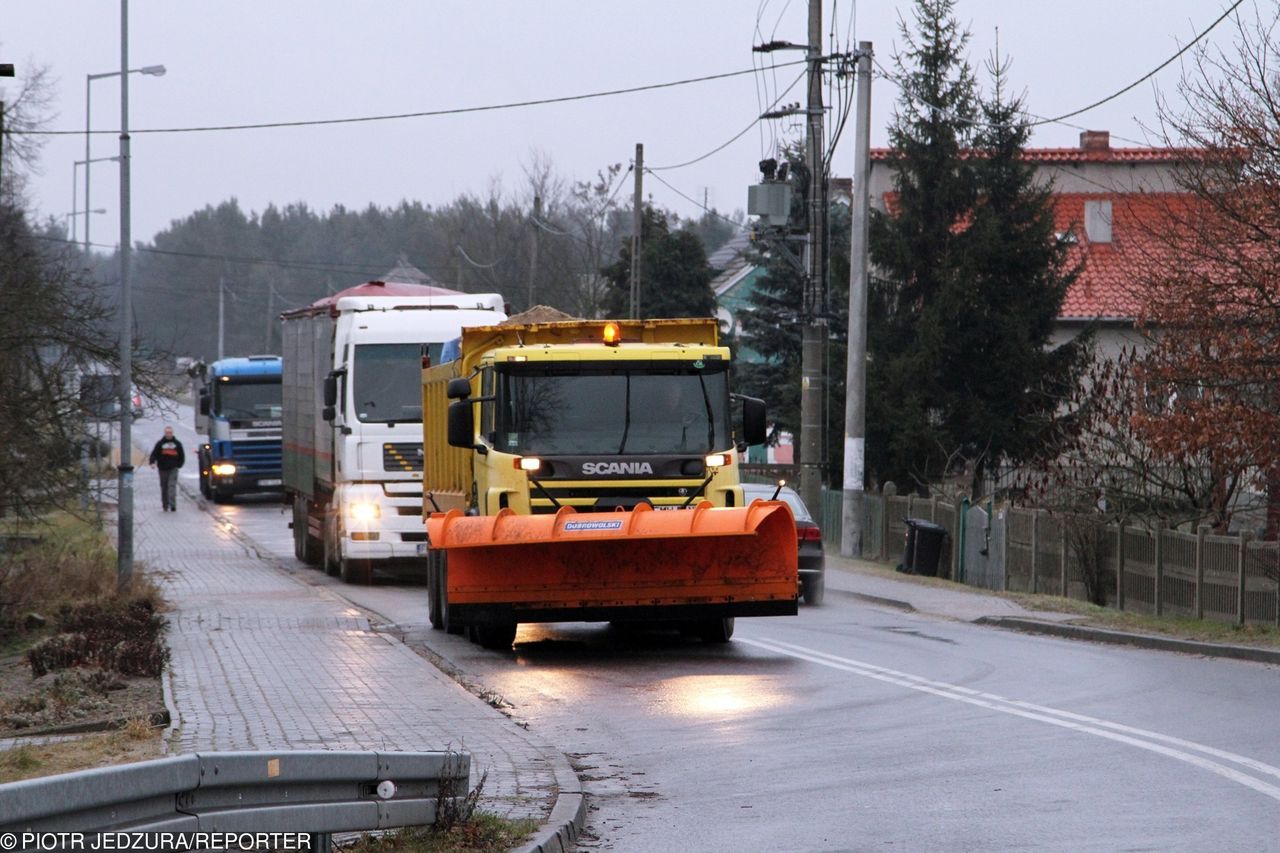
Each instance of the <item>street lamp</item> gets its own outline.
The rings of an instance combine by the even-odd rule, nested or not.
[[[86,75],[86,120],[85,143],[85,159],[81,161],[85,166],[85,208],[90,206],[90,175],[89,164],[100,161],[92,158],[90,149],[91,105],[91,83],[95,80],[111,77],[122,77],[122,71],[115,71],[102,73]],[[127,70],[129,74],[144,74],[150,76],[163,76],[166,72],[165,65],[151,65]],[[89,222],[86,216],[85,233],[85,252],[90,251]],[[118,160],[120,158],[98,158]]]
[[[105,208],[98,208],[91,210],[73,210],[69,212],[57,215],[57,218],[63,220],[70,220],[73,231],[72,241],[74,241],[75,217],[85,213],[86,217],[90,214],[104,214],[107,212]]]
[[[119,156],[111,157],[95,158],[89,161],[73,161],[73,190],[72,211],[71,216],[78,215],[86,212],[78,207],[78,168],[90,162],[102,162],[109,161],[118,162]],[[71,241],[76,241],[76,221],[71,219]],[[88,240],[88,226],[86,225],[85,251],[87,252],[89,247]]]

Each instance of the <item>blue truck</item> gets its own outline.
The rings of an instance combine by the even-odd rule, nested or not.
[[[195,371],[196,431],[206,438],[198,448],[201,494],[217,503],[225,502],[242,493],[282,491],[282,360],[277,355],[256,355],[246,357],[224,358]]]

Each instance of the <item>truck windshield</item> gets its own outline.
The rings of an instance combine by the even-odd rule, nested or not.
[[[690,367],[663,369],[646,364],[644,369],[580,369],[570,374],[533,365],[507,368],[500,381],[496,446],[499,451],[553,455],[701,454],[729,448],[731,442],[728,412],[728,385],[726,369],[697,370]]]
[[[223,417],[235,419],[250,419],[277,420],[282,417],[282,390],[278,380],[270,382],[216,382],[217,398],[216,414]]]
[[[422,369],[423,343],[394,343],[390,344],[363,344],[355,346],[352,399],[357,419],[362,422],[420,422],[422,417]],[[432,363],[438,363],[442,343],[425,344]]]

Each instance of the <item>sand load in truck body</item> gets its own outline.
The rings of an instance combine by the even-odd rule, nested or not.
[[[509,646],[519,621],[605,621],[677,623],[715,641],[728,639],[736,616],[795,615],[798,584],[795,523],[788,508],[769,502],[744,507],[739,471],[749,446],[765,440],[764,403],[730,394],[730,352],[720,345],[714,319],[529,323],[463,329],[455,360],[423,371],[424,453],[424,514],[430,513],[428,585],[432,626],[453,631],[475,629],[471,636],[486,646]]]

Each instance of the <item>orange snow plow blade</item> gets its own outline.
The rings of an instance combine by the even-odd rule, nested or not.
[[[527,615],[529,621],[571,620],[575,612],[609,613],[618,610],[706,605],[726,607],[731,615],[788,615],[796,613],[798,570],[796,527],[790,509],[782,502],[756,501],[744,508],[717,508],[707,502],[688,510],[656,511],[643,504],[630,511],[580,514],[565,506],[554,515],[517,515],[505,509],[495,516],[468,517],[456,510],[431,516],[427,526],[432,549],[447,550],[447,599],[451,607],[508,606],[517,619]]]

